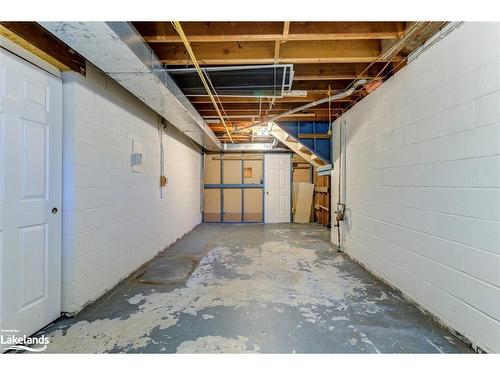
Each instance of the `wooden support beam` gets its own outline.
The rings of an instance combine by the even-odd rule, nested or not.
[[[233,119],[241,120],[246,119],[248,122],[248,119],[253,119],[258,121],[259,117],[267,118],[267,116],[260,116],[250,113],[251,114],[246,113],[248,114],[232,114],[224,117],[235,120]],[[317,116],[313,113],[294,113],[296,114],[289,115],[284,118],[290,119],[303,118],[305,118],[311,120],[311,118],[315,118]],[[207,119],[217,119],[219,118],[215,116],[210,114],[205,114],[201,117],[203,117]],[[281,118],[280,121],[284,121]]]
[[[294,81],[300,81],[311,80],[315,81],[320,80],[352,80],[356,78],[363,79],[367,79],[375,77],[384,67],[386,63],[375,63],[369,67],[367,71],[361,75],[360,74],[368,67],[369,63],[355,63],[353,64],[338,63],[334,64],[294,64]]]
[[[233,110],[230,108],[225,108],[226,117],[230,119],[236,116],[247,116],[247,118],[264,118],[273,116],[281,113],[284,111],[271,111],[265,114],[259,116],[258,110]],[[307,111],[295,113],[296,117],[315,116],[328,117],[328,109],[316,109],[312,108],[307,110]],[[198,110],[199,114],[203,117],[208,118],[216,118],[217,112],[214,110]],[[288,116],[292,118],[292,115]]]
[[[338,40],[336,41],[297,41],[289,42],[282,46],[279,59],[283,62],[298,63],[314,63],[357,62],[370,62],[377,58],[380,53],[380,41],[376,40]]]
[[[297,147],[299,151],[306,153],[310,155],[312,155],[312,152],[306,147],[300,143],[299,143]],[[311,157],[312,160],[316,159],[313,157]]]
[[[381,50],[380,40],[339,40],[337,41],[289,41],[280,46],[278,62],[287,63],[305,63],[370,62],[377,58]],[[192,42],[192,47],[198,59],[208,65],[264,64],[274,63],[275,42],[236,42],[200,43]],[[179,42],[170,44],[152,44],[153,49],[162,63],[173,65],[181,65],[190,64],[185,48]]]
[[[317,115],[313,113],[301,114],[302,113],[298,113],[280,118],[280,121],[329,121],[329,117],[325,115]],[[233,115],[225,116],[233,123],[237,123],[241,121],[246,122],[250,120],[253,121],[265,121],[267,118],[260,118],[257,116],[250,114],[244,115]],[[218,117],[208,115],[201,116],[206,120],[214,120]],[[335,118],[334,119],[341,115],[339,114],[332,117]]]
[[[290,23],[290,21],[284,21],[283,24],[283,40],[289,40]]]
[[[250,114],[256,117],[263,117],[280,114],[285,111],[280,109],[275,109],[267,111],[262,111],[259,116],[259,109],[257,108],[252,109],[250,108],[245,109],[233,108],[227,105],[227,109],[225,106],[225,112],[229,115],[241,115]],[[328,115],[328,108],[317,108],[313,107],[296,113],[303,114],[307,114],[312,113],[324,115]],[[197,109],[198,113],[210,116],[214,113],[213,112],[217,113],[214,109],[206,108],[202,109]],[[345,109],[341,107],[336,107],[331,110],[334,111],[340,111]]]
[[[245,64],[261,64],[274,63],[274,42],[236,42],[204,43],[192,42],[191,45],[198,59],[207,65],[222,65]],[[170,65],[181,65],[192,64],[189,60],[184,47],[182,44],[152,44],[153,49],[162,63]]]
[[[282,22],[183,22],[184,30],[190,41],[195,42],[260,41],[274,41],[280,38],[282,33]],[[175,31],[168,22],[133,22],[134,25],[148,43],[176,43],[180,42],[180,38],[176,35]]]
[[[303,158],[296,154],[294,154],[292,158],[292,162],[295,163],[304,163],[302,164],[308,163]]]
[[[290,103],[276,102],[270,109],[267,103],[261,106],[262,112],[272,112],[287,111],[298,106],[294,103]],[[259,105],[258,101],[253,103],[228,103],[223,107],[227,110],[249,110],[259,112]],[[208,110],[214,110],[213,106],[209,103],[194,103],[194,107],[199,111]],[[343,102],[334,102],[331,106],[332,109],[346,109],[349,103]],[[328,103],[325,103],[312,108],[318,110],[328,110]]]
[[[277,63],[279,60],[280,47],[282,42],[277,40],[278,41],[275,41],[274,59]]]
[[[216,154],[212,157],[214,161],[215,160],[252,160],[254,161],[263,160],[263,155],[245,154],[225,154],[219,155],[221,154]]]
[[[326,97],[326,92],[320,92],[322,93],[308,91],[306,96],[301,97],[289,96],[291,97],[276,98],[274,103],[306,103],[320,99]],[[258,105],[261,100],[263,106],[269,106],[269,104],[272,100],[268,98],[250,97],[239,97],[219,96],[219,100],[224,104],[233,103],[255,103]],[[202,103],[211,103],[209,96],[191,96],[190,99],[191,103],[195,104]],[[352,101],[351,97],[347,97],[339,100],[332,101],[332,103],[351,103]]]
[[[343,91],[347,88],[351,81],[347,80],[319,80],[311,81],[313,80],[296,81],[294,80],[292,84],[292,89],[294,90],[317,91],[322,90],[320,91],[326,92],[330,89],[333,91]]]
[[[403,22],[292,22],[289,34],[294,36],[295,40],[312,40],[311,36],[323,37],[319,40],[336,40],[373,39],[394,39],[400,37],[405,26]]]
[[[271,41],[287,40],[291,41],[300,40],[352,40],[395,39],[399,37],[404,27],[404,22],[287,22],[288,26],[287,34],[282,32],[284,22],[183,22],[185,32],[191,42],[216,42]],[[180,39],[168,22],[134,22],[134,25],[148,43],[179,43]]]
[[[275,50],[274,59],[277,63],[279,61],[281,44],[286,42],[288,40],[290,25],[290,21],[284,21],[283,24],[283,30],[282,39],[277,39],[275,42]]]
[[[35,22],[0,22],[0,35],[14,42],[50,64],[63,71],[73,70],[85,76],[86,62],[85,58],[72,49]]]
[[[285,21],[284,23],[283,21],[283,30],[282,39],[277,39],[275,42],[275,46],[274,59],[277,63],[279,60],[281,44],[286,42],[289,31],[290,26],[290,22],[289,21]]]
[[[326,134],[318,134],[308,133],[304,133],[299,135],[299,139],[330,139],[330,135]]]

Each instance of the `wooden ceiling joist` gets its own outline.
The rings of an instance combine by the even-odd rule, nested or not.
[[[278,110],[270,111],[266,113],[259,116],[258,111],[252,110],[241,110],[229,109],[231,110],[226,110],[227,118],[231,119],[231,116],[247,116],[256,118],[266,116],[277,115],[283,112],[282,110]],[[303,112],[298,112],[299,115],[304,115],[313,114],[328,117],[328,109],[309,109]],[[213,118],[217,114],[215,110],[201,110],[197,112],[199,112],[202,117]]]
[[[279,61],[280,55],[281,44],[286,42],[289,34],[290,26],[290,21],[287,21],[283,22],[283,32],[282,34],[283,38],[281,39],[277,39],[275,42],[275,48],[274,59],[277,63]]]
[[[43,60],[54,66],[62,71],[72,70],[85,76],[86,70],[86,59],[50,33],[41,26],[35,22],[0,22],[0,35],[8,39],[24,48]]]
[[[183,22],[186,34],[191,42],[235,42],[252,41],[256,42],[271,41],[297,41],[304,40],[313,41],[317,40],[396,39],[400,37],[405,27],[404,22],[285,22],[259,22],[257,28],[255,22]],[[182,41],[168,22],[134,22],[134,26],[140,31],[147,43],[178,43]],[[288,23],[288,32],[284,33],[283,29],[287,30],[286,23]]]
[[[326,93],[330,88],[333,91],[344,91],[352,81],[346,80],[305,80],[303,81],[294,81],[292,85],[292,89],[296,90],[317,91],[322,91]]]
[[[287,111],[293,109],[297,107],[296,103],[290,103],[276,102],[270,109],[269,104],[267,104],[260,106],[258,102],[254,103],[232,103],[229,110],[249,110],[259,112],[259,109],[264,112],[265,111]],[[213,106],[210,105],[210,103],[196,103],[195,108],[199,111],[214,110]],[[331,106],[332,110],[337,109],[343,109],[347,107],[349,103],[345,102],[334,102]],[[328,103],[324,103],[313,108],[319,110],[328,110]]]
[[[325,115],[317,115],[313,113],[306,114],[295,114],[288,116],[280,118],[280,121],[306,121],[311,122],[309,121],[328,122],[329,120],[329,116]],[[254,119],[253,120],[255,124],[259,123],[261,121],[265,121],[272,116],[266,117],[256,117],[249,115],[245,115],[237,116],[237,118],[232,118],[230,114],[228,118],[232,122],[237,123],[242,120],[246,121]],[[331,117],[333,121],[340,116],[338,115]],[[214,119],[213,115],[212,117],[208,118],[209,119]],[[203,118],[208,119],[206,117]]]
[[[296,113],[294,114],[288,115],[281,118],[280,117],[280,121],[284,121],[288,120],[293,121],[309,121],[313,120],[320,121],[328,121],[328,116],[317,116],[313,113]],[[229,120],[239,122],[240,121],[259,120],[259,121],[263,120],[268,117],[264,116],[260,117],[253,114],[241,114],[237,115],[233,113],[233,114],[226,116]],[[215,120],[217,116],[209,115],[204,114],[203,118],[211,120]]]
[[[247,129],[238,135],[237,142],[248,142],[250,138],[252,124],[265,121],[272,116],[343,91],[356,80],[365,79],[370,81],[364,89],[350,96],[331,102],[331,118],[327,105],[312,107],[280,120],[328,121],[336,118],[356,102],[379,86],[405,64],[406,57],[441,27],[444,22],[315,22],[277,21],[270,22],[182,22],[183,28],[199,64],[203,66],[220,66],[286,63],[293,64],[294,73],[291,88],[291,95],[273,99],[262,97],[217,97],[224,108],[232,128],[241,130],[242,123]],[[174,66],[189,67],[193,65],[179,36],[169,22],[135,22],[134,25],[151,47],[162,63]],[[217,117],[209,97],[186,95],[205,120],[216,121]],[[208,124],[224,142],[225,138],[221,131],[222,123]]]
[[[322,92],[318,93],[311,92],[309,91],[306,96],[295,96],[279,98],[274,99],[274,103],[306,103],[320,99],[325,97],[326,93]],[[240,103],[261,103],[268,106],[273,100],[268,98],[248,97],[241,97],[219,96],[220,101],[225,104]],[[190,99],[191,103],[195,105],[199,103],[211,103],[210,99],[206,96],[192,96],[188,98]],[[331,103],[350,103],[353,98],[347,97],[345,98],[336,100]]]
[[[281,111],[272,112],[260,115],[260,116],[254,112],[248,111],[232,111],[232,113],[227,116],[230,119],[238,119],[237,124],[241,121],[257,121],[257,120],[265,122],[265,119],[271,116],[281,113]],[[301,118],[320,117],[328,119],[328,111],[314,110],[316,111],[311,110],[310,112],[299,112],[287,115],[284,117],[291,118]],[[204,112],[202,117],[209,119],[216,119],[211,112]],[[344,109],[336,109],[332,111],[332,116],[337,116],[345,111]]]
[[[340,63],[344,62],[355,63],[362,63],[371,62],[381,54],[381,40],[339,40],[337,41],[289,41],[281,45],[278,60],[275,59],[275,42],[234,42],[204,43],[194,42],[190,44],[200,62],[206,65],[241,65],[283,63]],[[151,45],[161,62],[170,65],[181,65],[190,64],[189,57],[183,45],[179,43],[155,44]]]
[[[374,63],[370,67],[368,63],[356,63],[352,64],[346,63],[338,63],[334,64],[294,64],[294,81],[341,80],[368,79],[375,77],[384,67],[385,63]]]

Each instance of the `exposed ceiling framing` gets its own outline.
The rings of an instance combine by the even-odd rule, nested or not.
[[[356,79],[378,80],[382,82],[404,66],[406,57],[446,23],[444,22],[284,22],[182,22],[182,26],[200,66],[218,66],[287,63],[294,64],[294,76],[291,89],[299,96],[287,96],[277,99],[220,96],[220,101],[224,106],[229,125],[234,133],[235,142],[252,142],[251,123],[265,121],[269,117],[326,97],[329,92],[333,94],[345,90]],[[192,67],[192,63],[179,35],[169,22],[134,22],[134,25],[162,62],[170,68]],[[208,96],[188,96],[192,103],[223,142],[228,138],[224,127],[217,120],[217,113]],[[327,103],[282,119],[287,120],[327,120],[331,117]],[[363,90],[349,97],[333,102],[331,106],[331,114],[334,119],[371,90]],[[375,89],[379,85],[372,85],[370,89]]]
[[[325,121],[336,118],[404,66],[407,57],[447,22],[284,22],[181,22],[182,27],[200,67],[263,64],[293,64],[292,95],[274,98],[218,96],[217,101],[223,106],[227,127],[237,142],[263,141],[252,136],[252,124],[262,122],[275,115],[345,90],[357,79],[376,80],[363,90],[358,90],[350,96],[332,102],[330,112],[328,103],[307,109],[284,118],[281,120],[308,120]],[[1,22],[0,33],[18,42],[44,59],[63,70],[69,69],[85,73],[85,59],[34,22]],[[169,21],[161,22],[133,22],[136,28],[161,62],[170,69],[181,68],[193,68],[193,63],[179,34]],[[186,93],[194,107],[223,142],[231,140],[209,96],[191,96]]]
[[[86,60],[75,51],[50,33],[37,23],[33,22],[0,22],[0,35],[3,36],[24,48],[43,60],[54,66],[62,71],[72,70],[84,75],[86,72]]]

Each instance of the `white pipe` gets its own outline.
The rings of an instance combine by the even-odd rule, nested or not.
[[[293,109],[274,116],[263,122],[257,123],[252,126],[261,126],[270,122],[274,122],[280,118],[288,116],[309,108],[325,103],[344,98],[352,94],[358,87],[367,83],[367,80],[360,80],[355,82],[351,88],[347,90],[331,96],[311,102],[302,106]]]

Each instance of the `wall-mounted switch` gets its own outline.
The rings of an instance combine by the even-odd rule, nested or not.
[[[131,164],[132,166],[136,166],[142,164],[142,153],[133,153],[131,156]]]

